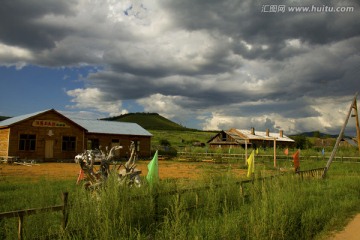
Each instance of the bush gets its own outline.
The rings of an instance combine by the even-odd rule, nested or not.
[[[175,148],[166,146],[163,146],[158,149],[158,155],[160,155],[170,157],[176,157],[177,155],[177,150]],[[155,151],[154,153],[151,155],[154,155]]]
[[[163,146],[171,146],[171,143],[166,139],[161,139],[159,142],[160,145]]]

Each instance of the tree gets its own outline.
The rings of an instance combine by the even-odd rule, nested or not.
[[[303,149],[311,148],[312,146],[312,144],[307,137],[303,135],[298,135],[300,136],[293,136],[292,138],[295,140],[296,148]]]
[[[314,137],[319,138],[320,138],[320,131],[314,131],[313,134]]]
[[[159,142],[161,146],[171,146],[171,143],[166,139],[161,139]]]

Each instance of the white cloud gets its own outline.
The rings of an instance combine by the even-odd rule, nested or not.
[[[32,51],[27,50],[27,49],[15,46],[10,46],[3,44],[0,41],[0,62],[3,62],[3,65],[11,66],[13,65],[19,70],[23,68],[23,67],[27,65],[26,62],[31,60],[33,56],[31,52]]]
[[[127,113],[128,111],[125,109],[121,109],[123,103],[119,100],[115,101],[110,99],[107,99],[107,95],[96,88],[89,88],[83,89],[77,88],[79,89],[70,90],[66,92],[69,96],[74,98],[70,101],[76,104],[68,107],[69,108],[76,109],[92,109],[104,113],[109,113],[110,116],[114,116]]]
[[[101,114],[91,111],[58,111],[67,117],[69,118],[78,119],[99,119],[109,117],[105,114]]]
[[[182,114],[188,114],[190,113],[177,104],[177,101],[183,101],[184,99],[183,97],[179,96],[167,96],[157,93],[145,98],[139,99],[138,98],[137,103],[143,106],[145,112],[156,112],[165,117],[170,118],[181,115]]]
[[[213,112],[210,118],[206,119],[202,127],[203,127],[204,130],[217,130],[226,129],[224,130],[234,127],[236,127],[234,123],[234,118],[232,117],[225,116],[222,114],[218,114],[220,113]]]
[[[295,108],[290,110],[290,117],[283,113],[289,110],[285,109],[276,113],[272,113],[271,110],[264,114],[263,115],[261,109],[259,114],[252,113],[261,107],[262,108],[267,108],[267,105],[262,106],[261,102],[236,104],[233,106],[228,106],[221,111],[213,111],[210,116],[207,116],[201,119],[203,123],[201,127],[205,130],[215,130],[235,128],[248,129],[252,127],[261,131],[263,131],[268,128],[273,131],[277,131],[276,128],[279,128],[283,130],[288,134],[295,134],[307,131],[318,131],[333,134],[338,134],[342,125],[343,125],[352,100],[351,97],[341,97],[336,99],[322,98],[312,98],[307,108],[313,108],[318,114],[317,116],[301,117],[297,117],[292,111],[296,112],[299,107],[297,105],[302,103],[293,103]],[[346,128],[347,131],[351,130],[355,128],[355,121],[351,117]],[[236,111],[232,110],[237,108],[241,110],[242,114],[239,115]],[[232,111],[236,116],[232,115]],[[286,105],[280,107],[287,107]]]

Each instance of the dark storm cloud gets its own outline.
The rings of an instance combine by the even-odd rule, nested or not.
[[[103,57],[104,60],[112,71],[121,73],[123,72],[141,77],[155,78],[161,78],[169,76],[193,76],[210,75],[232,71],[236,68],[241,66],[242,62],[240,61],[235,61],[228,58],[230,53],[228,48],[225,47],[226,43],[217,42],[217,44],[208,49],[208,51],[201,56],[206,60],[201,63],[195,63],[194,64],[190,56],[188,62],[178,60],[178,56],[174,56],[169,53],[164,53],[156,55],[151,54],[151,49],[141,48],[140,43],[139,46],[130,45],[128,49],[111,50],[106,52]],[[196,58],[198,54],[195,49],[193,50],[194,58]],[[138,55],[143,59],[135,58],[130,55]],[[161,49],[162,45],[156,46],[156,45],[152,47]],[[137,49],[135,50],[129,50],[129,48]],[[191,47],[196,49],[196,45]]]
[[[91,81],[91,85],[87,87],[95,86],[99,88],[110,95],[122,100],[135,99],[142,98],[156,91],[155,87],[153,85],[149,79],[142,77],[133,75],[126,73],[117,73],[106,71],[102,71],[100,72],[91,74],[87,77]]]
[[[38,20],[47,15],[71,15],[75,13],[70,9],[73,7],[74,1],[67,1],[49,0],[45,1],[39,0],[6,0],[0,2],[0,42],[14,46],[18,46],[31,49],[43,49],[55,47],[55,41],[62,39],[65,36],[70,33],[70,30],[64,27],[49,25]]]
[[[322,116],[317,110],[310,106],[311,105],[311,101],[305,97],[296,99],[287,101],[285,100],[271,101],[270,99],[256,102],[251,102],[247,103],[245,101],[242,101],[246,103],[238,104],[228,105],[227,107],[222,109],[222,113],[227,116],[238,117],[244,117],[249,116],[256,117],[260,117],[264,115],[270,115],[275,113],[284,117],[285,118],[299,119],[302,118],[317,117]]]
[[[225,106],[229,104],[246,101],[255,101],[259,99],[282,99],[297,98],[306,95],[313,97],[336,93],[340,95],[352,94],[353,89],[352,84],[340,94],[338,87],[346,81],[351,81],[352,77],[344,79],[345,75],[352,71],[355,66],[347,65],[344,60],[350,58],[356,59],[356,53],[359,49],[360,18],[355,17],[358,12],[359,3],[355,1],[347,3],[355,8],[355,12],[339,14],[333,13],[319,13],[307,14],[283,13],[271,14],[261,13],[261,5],[270,3],[265,1],[167,1],[162,4],[170,11],[174,25],[187,31],[207,31],[212,36],[223,36],[217,43],[227,45],[226,49],[207,58],[207,63],[196,70],[184,68],[174,65],[159,64],[156,60],[148,66],[142,66],[133,61],[114,55],[109,56],[110,69],[116,74],[112,77],[117,78],[120,87],[126,85],[123,95],[127,98],[136,98],[140,96],[148,96],[155,92],[159,92],[165,95],[177,95],[189,97],[194,100],[191,107],[206,108],[206,106]],[[278,81],[270,81],[266,86],[269,91],[254,94],[246,89],[242,90],[222,90],[221,79],[217,79],[217,74],[224,72],[232,72],[242,65],[226,61],[233,52],[246,59],[274,60],[274,64],[269,63],[272,76]],[[168,76],[197,77],[194,81],[157,84],[157,80]],[[205,75],[219,82],[210,89],[202,89],[202,81],[208,81],[198,76]],[[305,6],[324,3],[311,1],[291,2],[280,1],[276,4],[299,5]],[[351,41],[340,44],[334,54],[325,47],[352,37]],[[130,81],[126,81],[120,77],[115,77],[117,72],[121,77],[123,73],[128,73],[135,77]],[[296,116],[308,116],[316,112],[298,111]],[[290,46],[288,40],[297,39],[300,46]],[[232,43],[220,42],[227,38],[232,38]],[[352,47],[352,54],[347,50],[347,43]],[[293,57],[292,61],[280,61]],[[236,83],[237,79],[234,79],[234,86],[243,82]],[[346,53],[341,53],[343,47]]]
[[[359,1],[305,1],[270,1],[266,0],[254,1],[250,0],[246,1],[198,1],[186,0],[184,1],[166,1],[165,6],[169,8],[176,24],[191,31],[194,30],[204,29],[228,36],[233,38],[234,42],[233,47],[234,52],[248,58],[282,59],[290,54],[284,54],[285,41],[289,39],[298,39],[302,42],[316,45],[326,44],[360,35],[360,18],[357,17],[359,13]],[[262,13],[261,10],[264,5],[307,6],[339,6],[347,6],[354,7],[355,12],[339,13],[293,13],[289,12],[281,13]],[[247,49],[241,41],[245,41],[255,46],[251,50]],[[262,45],[268,45],[268,49],[261,48]]]
[[[244,92],[239,94],[239,91],[220,91],[213,86],[205,90],[203,85],[208,80],[205,76],[204,79],[186,76],[181,76],[165,78],[154,78],[145,76],[126,73],[118,73],[111,71],[102,71],[88,75],[90,86],[96,86],[108,93],[124,100],[148,97],[152,94],[157,93],[170,96],[182,96],[186,98],[186,101],[177,101],[178,105],[188,109],[205,109],[210,106],[212,107],[228,105],[236,102],[240,102],[252,100],[257,100],[259,96],[251,96],[251,93]],[[222,79],[213,81],[218,85],[221,86]]]
[[[224,115],[231,117],[278,115],[284,119],[306,119],[322,117],[323,110],[315,107],[315,99],[327,100],[352,95],[359,87],[358,80],[360,65],[360,7],[358,1],[303,0],[299,1],[269,0],[223,0],[192,0],[148,2],[136,1],[76,1],[5,0],[0,7],[0,50],[10,55],[0,58],[2,64],[16,64],[23,61],[29,64],[55,67],[93,65],[102,67],[84,78],[84,89],[71,92],[77,101],[87,101],[86,88],[100,94],[98,99],[105,101],[140,100],[144,103],[151,100],[151,96],[159,94],[158,99],[169,105],[168,109],[186,109],[191,115],[200,112],[204,115],[221,110]],[[272,4],[290,6],[354,6],[354,12],[338,13],[317,12],[313,13],[267,13],[261,12],[264,5]],[[22,54],[10,54],[12,47],[19,47],[26,51],[27,58],[22,58]],[[263,125],[274,125],[275,120],[269,118]],[[306,128],[309,124],[305,122],[295,126]],[[76,93],[85,94],[76,99]],[[88,104],[77,104],[84,107]]]
[[[280,102],[273,102],[269,103],[265,102],[260,105],[254,106],[255,105],[250,105],[239,107],[239,112],[245,113],[250,115],[255,116],[260,113],[261,115],[266,114],[270,114],[275,112],[280,115],[286,118],[292,118],[296,119],[299,118],[316,117],[320,116],[319,112],[312,108],[308,106],[309,102],[302,100],[303,101]]]
[[[330,45],[320,46],[311,51],[298,57],[291,62],[283,62],[283,68],[275,73],[280,81],[269,83],[271,89],[282,89],[286,91],[283,96],[288,99],[291,98],[305,96],[311,97],[328,96],[341,96],[352,95],[357,86],[355,82],[359,73],[360,61],[359,50],[360,52],[360,37]]]

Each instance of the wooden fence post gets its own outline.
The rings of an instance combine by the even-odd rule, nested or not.
[[[155,223],[159,222],[158,221],[158,217],[159,211],[158,207],[159,209],[158,202],[159,195],[157,191],[154,196],[154,209],[155,219]]]
[[[244,195],[243,183],[241,181],[240,186],[240,194],[242,198]]]
[[[23,213],[20,213],[19,216],[18,231],[18,239],[21,240],[23,239],[23,225],[24,217]]]
[[[62,225],[64,230],[65,230],[67,225],[68,219],[68,192],[63,192],[62,194],[63,206],[62,210],[63,216],[63,220]]]
[[[195,192],[196,195],[195,196],[196,210],[198,208],[199,200],[198,192]]]

